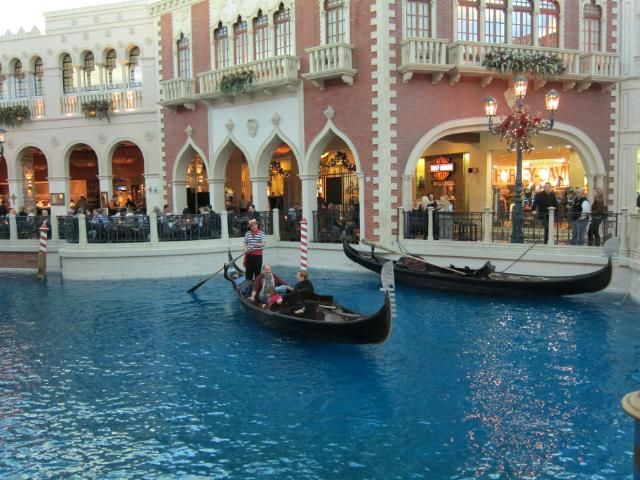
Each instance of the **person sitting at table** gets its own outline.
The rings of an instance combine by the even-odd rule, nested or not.
[[[262,269],[262,273],[256,277],[253,283],[250,299],[255,302],[257,296],[259,303],[266,304],[268,299],[267,293],[272,287],[278,294],[284,294],[286,291],[289,284],[277,275],[272,272],[271,265],[265,264]]]

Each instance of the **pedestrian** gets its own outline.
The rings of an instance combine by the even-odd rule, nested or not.
[[[259,227],[257,220],[252,218],[248,223],[249,228],[244,237],[245,247],[245,255],[244,259],[245,275],[248,280],[252,280],[258,277],[262,269],[263,251],[266,241],[266,235]]]

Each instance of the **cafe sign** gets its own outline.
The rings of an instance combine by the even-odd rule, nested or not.
[[[454,164],[448,158],[444,157],[437,157],[429,167],[431,173],[435,179],[441,182],[448,178],[450,174],[454,171]]]

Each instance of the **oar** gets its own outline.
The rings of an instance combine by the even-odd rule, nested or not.
[[[379,248],[390,253],[405,257],[428,264],[428,261],[420,257],[414,256],[410,254],[399,252],[383,246],[371,241],[365,239],[361,239],[361,243],[374,247]],[[442,266],[438,266],[436,267],[462,276],[468,275],[464,272],[463,272],[450,268]]]
[[[508,269],[516,263],[527,253],[534,247],[536,246],[537,242],[538,241],[534,241],[532,245],[522,254],[513,262],[502,271],[501,273],[505,273]]]
[[[188,293],[192,293],[199,288],[205,283],[223,270],[224,270],[225,266],[224,264],[222,268],[221,268],[217,271],[195,285],[186,292]],[[243,256],[245,253],[241,253],[241,254],[229,261],[229,265],[230,264],[234,262]]]

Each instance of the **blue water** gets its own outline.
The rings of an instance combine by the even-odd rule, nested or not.
[[[71,282],[52,275],[45,284],[25,275],[0,274],[0,478],[51,478],[406,479],[632,479],[633,420],[620,409],[621,396],[640,387],[640,326],[636,305],[620,304],[620,296],[599,294],[581,298],[521,301],[441,294],[399,287],[397,295],[398,315],[388,342],[367,346],[332,345],[286,337],[262,327],[243,314],[222,277],[212,279],[192,296],[184,292],[200,279],[111,282]],[[317,289],[333,294],[344,304],[368,313],[376,310],[383,300],[374,274],[311,271]],[[279,271],[292,280],[293,269]]]

